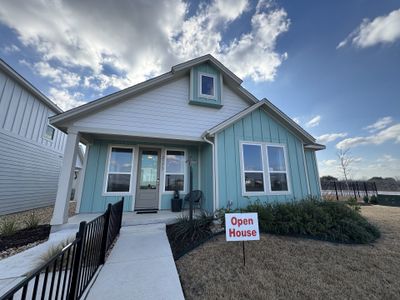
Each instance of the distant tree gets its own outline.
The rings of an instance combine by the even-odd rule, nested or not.
[[[323,176],[319,179],[322,181],[330,182],[334,181],[338,181],[338,178],[328,175],[324,176]]]
[[[348,184],[351,173],[351,167],[354,162],[354,158],[352,156],[350,152],[350,148],[344,149],[340,148],[337,152],[337,156],[339,161],[339,168],[343,175],[347,189],[349,189],[349,184]]]

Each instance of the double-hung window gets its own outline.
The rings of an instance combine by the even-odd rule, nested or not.
[[[107,169],[106,186],[106,193],[129,193],[131,190],[131,182],[133,159],[133,149],[128,147],[111,147],[108,163]]]
[[[244,195],[261,194],[270,194],[288,193],[289,191],[288,177],[286,157],[286,151],[284,145],[261,143],[249,143],[241,143],[242,161],[242,187]]]
[[[185,188],[185,152],[180,150],[166,150],[165,171],[165,191],[174,191],[176,190],[184,192]]]
[[[54,139],[55,132],[55,128],[50,125],[47,125],[46,129],[43,135],[44,138],[51,141]]]
[[[285,156],[285,150],[283,146],[273,146],[267,145],[268,168],[270,184],[270,191],[273,192],[284,191],[288,191],[287,170]]]
[[[265,192],[264,175],[264,167],[262,153],[262,144],[242,144],[242,154],[244,178],[244,188],[246,193],[254,193]]]

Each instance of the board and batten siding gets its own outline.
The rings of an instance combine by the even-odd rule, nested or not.
[[[304,157],[303,143],[290,131],[260,108],[254,111],[217,134],[216,139],[217,154],[218,204],[219,208],[225,208],[230,200],[233,202],[233,208],[240,207],[244,207],[258,199],[262,202],[272,202],[279,201],[298,200],[309,196],[309,192]],[[243,196],[242,191],[240,156],[240,141],[255,142],[277,143],[286,145],[288,166],[287,166],[290,188],[290,193],[283,195],[275,195]],[[316,196],[319,194],[314,194],[315,190],[311,193]],[[308,177],[314,176],[310,173]],[[268,185],[267,178],[264,179]]]
[[[133,135],[138,132],[148,134],[160,134],[171,135],[179,137],[189,137],[195,139],[199,139],[204,132],[209,129],[248,107],[250,105],[246,102],[225,85],[223,89],[223,107],[219,108],[206,107],[189,104],[189,75],[181,78],[154,89],[145,93],[132,98],[81,119],[71,124],[79,128],[83,128],[104,129],[117,132],[121,131],[129,133]]]
[[[311,194],[318,197],[321,195],[319,174],[318,171],[317,161],[315,153],[315,151],[309,150],[305,150],[305,156],[307,172],[308,172]]]
[[[122,196],[114,196],[104,195],[105,173],[107,165],[107,158],[109,146],[112,145],[119,146],[117,145],[133,146],[137,149],[141,146],[152,148],[169,149],[185,149],[187,158],[191,156],[194,161],[193,166],[193,189],[199,189],[198,170],[198,146],[188,146],[164,144],[148,144],[144,142],[136,141],[129,142],[125,141],[96,140],[90,145],[89,149],[81,199],[79,209],[80,213],[103,212],[109,203],[114,203],[120,200]],[[171,209],[171,204],[172,192],[162,192],[161,197],[161,209]],[[124,195],[124,211],[131,211],[135,208],[132,206],[134,194],[132,189],[132,194],[128,196]],[[164,151],[161,151],[160,170],[160,189],[163,189],[164,177],[163,179],[165,158]],[[137,157],[134,157],[134,164],[133,176],[136,177],[137,173]],[[186,192],[188,189],[189,171],[187,166],[186,175]],[[181,192],[181,199],[186,195]],[[134,151],[134,156],[139,152]],[[136,186],[136,180],[132,183]]]
[[[58,177],[64,149],[66,135],[60,131],[56,129],[53,141],[46,140],[43,136],[48,123],[48,117],[56,114],[40,100],[36,98],[16,81],[0,71],[0,214],[6,214],[49,205],[54,203],[57,190]]]

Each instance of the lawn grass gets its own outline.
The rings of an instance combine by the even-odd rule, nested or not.
[[[218,236],[176,261],[186,299],[332,299],[400,299],[400,207],[386,207],[377,205],[362,207],[362,214],[371,222],[380,228],[382,236],[375,243],[368,245],[347,245],[292,237],[262,234],[260,241],[246,242],[246,267],[243,267],[241,243],[233,242],[227,243],[224,236]]]

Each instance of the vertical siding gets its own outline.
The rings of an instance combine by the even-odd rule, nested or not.
[[[269,116],[261,109],[255,111],[238,121],[234,124],[217,134],[218,182],[219,207],[226,207],[228,201],[233,201],[233,207],[243,207],[258,199],[262,201],[285,201],[306,198],[308,195],[308,189],[303,151],[303,144],[292,132],[288,130],[276,120]],[[287,150],[288,174],[291,194],[286,195],[266,195],[251,197],[242,196],[241,172],[240,163],[240,141],[245,141],[266,142],[284,144]],[[265,177],[265,182],[269,179]]]
[[[207,143],[201,145],[200,152],[200,167],[201,185],[201,189],[204,195],[204,199],[203,208],[209,212],[213,212],[213,181],[212,158],[212,146]]]
[[[316,160],[315,151],[309,150],[305,150],[306,166],[308,174],[311,192],[312,197],[313,196],[320,197],[321,193],[320,194],[319,176],[318,178],[317,164]]]
[[[55,115],[52,110],[22,87],[19,83],[0,71],[0,187],[0,214],[5,214],[53,204],[56,196],[57,186],[65,139],[65,134],[55,129],[54,141],[49,141],[43,138],[49,116]]]
[[[0,129],[11,133],[22,138],[30,140],[52,150],[63,153],[65,140],[64,139],[65,134],[57,129],[55,131],[54,141],[50,141],[43,138],[48,122],[48,118],[55,114],[50,108],[23,88],[15,81],[2,72],[0,72]],[[61,139],[63,143],[57,143]]]
[[[105,210],[108,203],[114,203],[120,200],[122,196],[103,196],[105,170],[107,162],[107,153],[109,145],[119,145],[123,144],[138,147],[141,145],[146,145],[146,142],[130,142],[120,141],[96,140],[89,148],[87,164],[86,168],[80,207],[80,212],[101,212]],[[158,147],[167,149],[172,148],[186,149],[187,156],[191,156],[195,161],[193,164],[193,189],[199,189],[198,170],[198,164],[197,160],[198,154],[198,146],[169,145],[150,143],[148,147]],[[172,193],[162,193],[161,200],[161,209],[171,209],[171,201]],[[125,196],[124,211],[133,211],[132,203],[134,195],[129,196]],[[164,156],[162,156],[160,160],[161,165],[160,176],[163,176]],[[187,180],[186,185],[188,190],[189,171],[187,166]],[[164,188],[160,183],[160,189]],[[180,195],[184,197],[185,193]],[[137,169],[133,171],[137,173]]]

